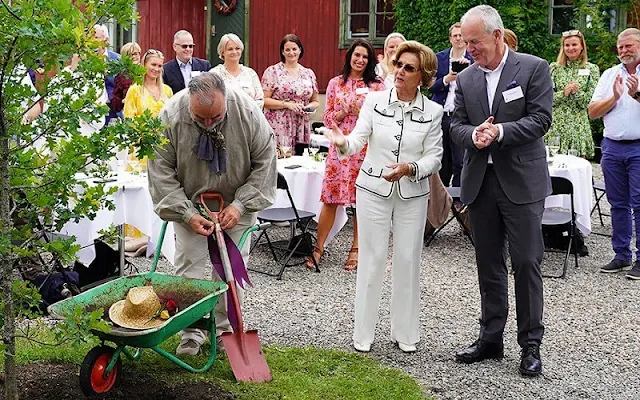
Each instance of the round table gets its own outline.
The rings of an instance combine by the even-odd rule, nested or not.
[[[576,215],[576,226],[585,237],[591,233],[591,218],[590,214],[592,205],[592,168],[590,162],[582,158],[568,155],[558,154],[553,157],[552,161],[549,165],[549,172],[551,176],[562,177],[567,178],[573,184],[574,192],[574,204]],[[570,199],[566,196],[551,196],[546,199],[545,204],[545,208],[560,207],[570,210]]]

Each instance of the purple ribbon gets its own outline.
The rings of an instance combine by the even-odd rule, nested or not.
[[[248,275],[241,253],[235,244],[224,230],[223,232],[226,248],[228,253],[232,271],[235,280],[240,288],[245,289],[245,285],[253,286],[249,279]],[[224,282],[228,281],[225,274],[219,249],[215,239],[215,235],[211,235],[207,238],[210,257],[213,266],[218,274]],[[228,318],[233,329],[236,330],[238,325],[238,318],[233,305],[231,291],[227,290],[227,304]]]

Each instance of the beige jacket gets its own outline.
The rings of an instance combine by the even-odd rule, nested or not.
[[[226,204],[233,204],[242,214],[259,211],[271,205],[275,201],[277,171],[274,136],[271,127],[254,101],[247,96],[230,89],[227,94],[227,116],[220,129],[225,137],[227,153],[227,172],[219,175],[209,172],[207,161],[199,160],[193,149],[199,139],[200,134],[190,116],[188,107],[189,99],[188,90],[183,90],[168,100],[159,116],[166,125],[165,135],[170,142],[155,151],[155,159],[149,160],[148,167],[149,188],[156,212],[163,220],[188,222],[197,211],[193,204],[198,202],[200,194],[206,192],[217,192],[222,195]]]

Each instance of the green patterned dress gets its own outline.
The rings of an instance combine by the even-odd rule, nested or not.
[[[587,108],[599,78],[599,66],[589,63],[581,68],[579,61],[567,61],[566,67],[555,62],[550,65],[551,76],[554,86],[553,120],[552,125],[545,137],[546,142],[549,137],[560,136],[560,153],[567,154],[570,149],[576,150],[579,156],[590,158],[594,157],[594,143],[588,117]],[[580,88],[577,93],[565,97],[564,90],[565,86],[572,81],[576,82]]]

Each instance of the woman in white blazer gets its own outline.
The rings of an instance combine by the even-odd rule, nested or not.
[[[392,286],[391,311],[391,338],[403,352],[414,352],[420,339],[419,324],[420,294],[419,273],[429,191],[428,176],[440,170],[443,151],[441,125],[442,107],[421,94],[419,88],[430,86],[436,73],[437,61],[434,52],[426,46],[415,41],[405,41],[399,46],[394,60],[395,74],[394,88],[380,92],[370,92],[363,105],[356,125],[350,135],[344,136],[336,125],[327,135],[335,144],[340,155],[345,156],[356,153],[368,142],[368,149],[356,182],[357,222],[360,227],[358,268],[355,305],[354,349],[363,352],[369,352],[373,341],[387,259],[389,235],[393,232]]]

